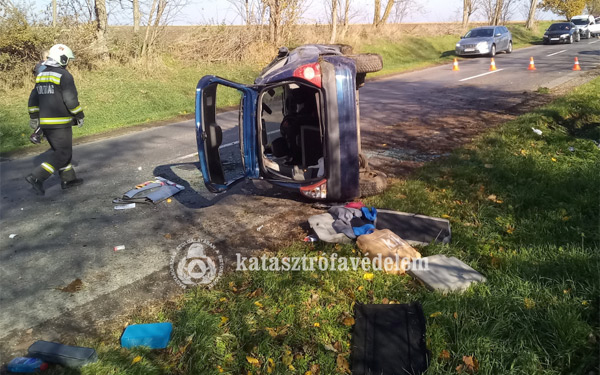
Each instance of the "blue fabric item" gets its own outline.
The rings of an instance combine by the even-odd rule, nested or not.
[[[162,349],[166,347],[170,339],[173,327],[171,323],[167,322],[163,323],[137,324],[128,326],[122,335],[121,340],[121,346],[125,348],[130,348],[138,346],[146,346],[152,349]]]
[[[376,218],[377,214],[377,211],[375,207],[371,207],[370,209],[366,207],[362,207],[361,210],[363,214],[364,217],[370,221],[374,222]]]
[[[369,234],[375,231],[375,226],[372,224],[365,224],[365,225],[358,227],[354,227],[352,228],[353,232],[357,237],[361,235],[368,234]]]

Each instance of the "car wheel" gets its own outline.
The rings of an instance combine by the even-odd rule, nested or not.
[[[588,39],[592,38],[591,37],[591,32],[588,30],[587,30],[585,38]]]
[[[494,57],[496,53],[496,47],[494,43],[491,48],[491,50],[489,54],[490,57]]]
[[[372,54],[367,54],[349,55],[347,56],[355,61],[356,69],[356,74],[365,73],[370,73],[379,71],[383,68],[383,64],[382,57],[378,54]]]
[[[373,170],[361,170],[359,174],[359,179],[360,193],[361,197],[366,197],[376,195],[382,192],[386,189],[387,185],[387,176],[382,172],[377,171]]]
[[[577,42],[579,42],[581,38],[581,37],[579,33],[578,32],[575,40]]]
[[[549,43],[549,41],[545,40],[543,40],[543,44],[546,45],[550,44]]]
[[[508,48],[506,52],[508,54],[512,53],[513,49],[513,44],[511,40],[509,43],[509,44]]]
[[[573,37],[572,33],[569,37],[568,44],[572,44],[573,42]]]

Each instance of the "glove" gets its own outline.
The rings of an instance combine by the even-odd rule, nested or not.
[[[82,117],[81,119],[77,119],[76,122],[78,127],[80,128],[82,127],[84,123],[84,119]]]
[[[40,123],[40,122],[39,118],[32,118],[31,120],[30,118],[29,124],[30,128],[34,130],[38,128]]]

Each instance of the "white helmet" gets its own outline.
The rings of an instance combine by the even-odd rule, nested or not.
[[[70,60],[75,59],[75,56],[70,48],[63,44],[56,44],[49,49],[48,57],[60,64],[63,67],[67,65]]]

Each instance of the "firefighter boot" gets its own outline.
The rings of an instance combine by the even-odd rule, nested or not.
[[[37,179],[32,173],[25,178],[27,182],[31,184],[36,194],[41,195],[45,195],[45,191],[43,187],[43,180]]]
[[[66,189],[77,186],[81,185],[83,183],[83,179],[76,177],[74,170],[71,164],[70,164],[65,167],[60,169],[59,173],[61,180],[61,185],[62,189]]]

